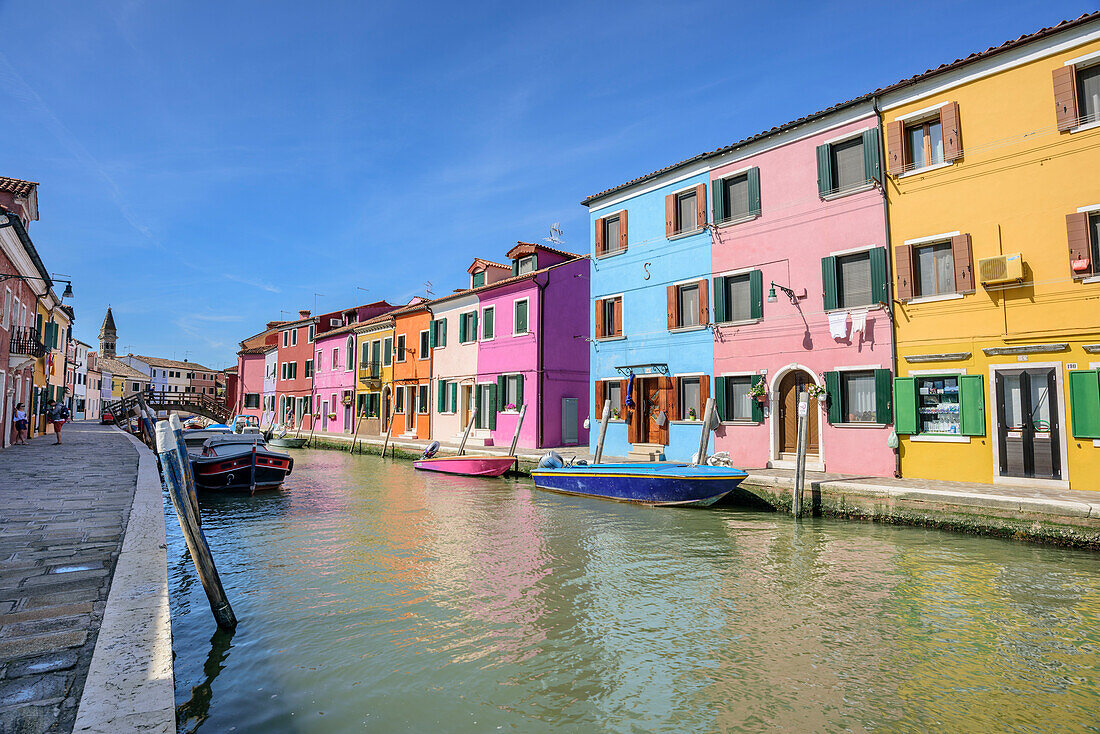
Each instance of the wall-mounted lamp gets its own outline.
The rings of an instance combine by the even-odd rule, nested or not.
[[[774,283],[774,280],[770,285],[770,289],[767,298],[767,303],[777,303],[777,298],[776,289],[781,290],[790,300],[793,305],[798,305],[796,293],[791,289]]]

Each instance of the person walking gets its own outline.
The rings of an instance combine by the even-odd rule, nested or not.
[[[56,439],[54,445],[61,445],[61,429],[69,416],[69,411],[65,405],[56,401],[50,400],[48,406],[48,415],[54,429]]]
[[[14,426],[16,430],[16,438],[13,445],[27,445],[26,439],[28,428],[28,421],[26,412],[24,409],[24,403],[21,402],[17,404],[13,419]]]

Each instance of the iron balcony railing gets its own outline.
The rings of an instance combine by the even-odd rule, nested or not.
[[[22,355],[37,358],[45,356],[49,350],[40,341],[38,329],[29,327],[13,327],[10,348],[10,353],[14,355]]]
[[[362,361],[360,364],[359,375],[360,379],[379,379],[381,376],[381,361]]]

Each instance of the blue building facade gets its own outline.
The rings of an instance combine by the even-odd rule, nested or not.
[[[619,187],[587,199],[592,233],[592,367],[590,444],[594,451],[604,400],[611,400],[612,416],[604,446],[604,455],[689,460],[698,448],[703,408],[712,392],[713,350],[710,310],[711,235],[707,226],[710,207],[708,167],[688,164],[630,186]]]

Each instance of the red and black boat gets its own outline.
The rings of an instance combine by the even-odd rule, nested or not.
[[[196,487],[205,490],[251,490],[278,488],[293,468],[293,460],[288,454],[268,449],[261,434],[227,434],[209,438],[204,442],[200,453],[190,454]]]

